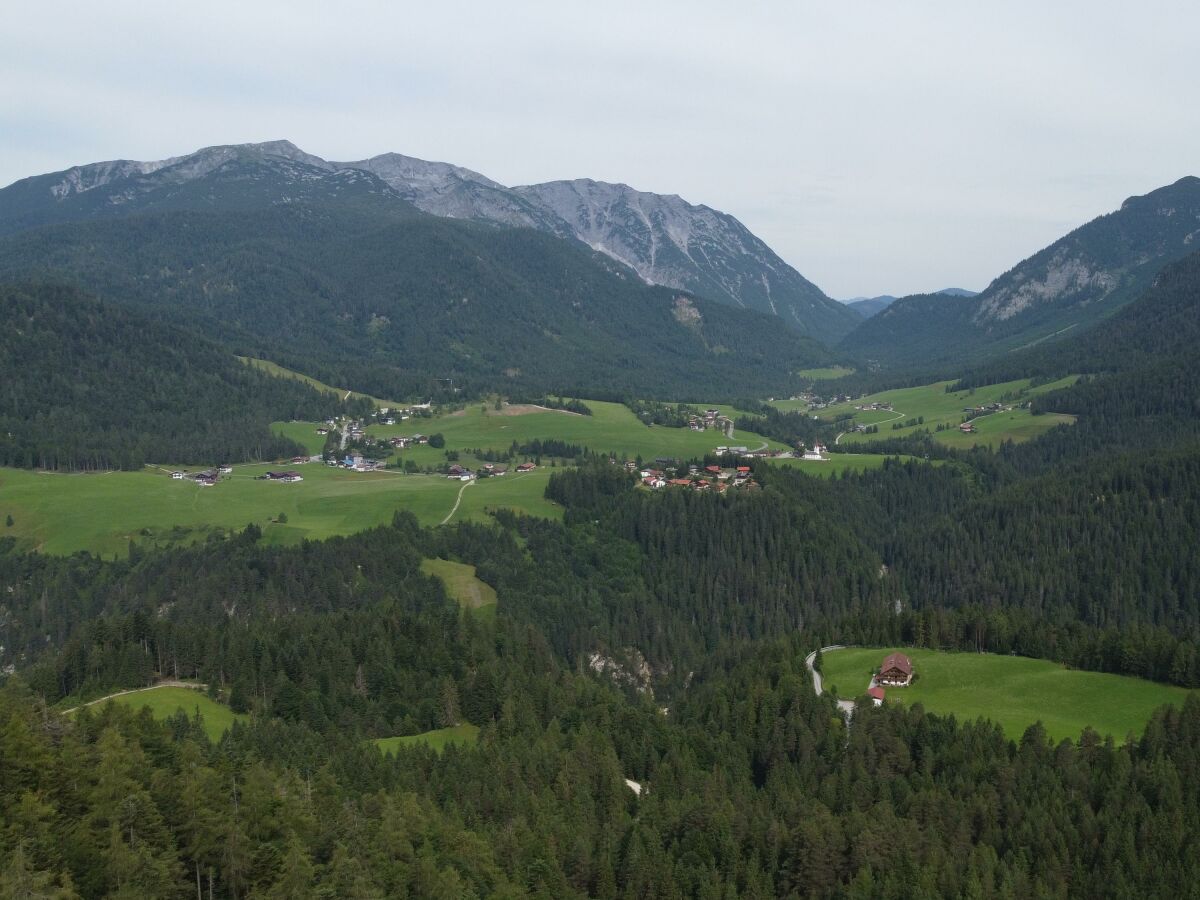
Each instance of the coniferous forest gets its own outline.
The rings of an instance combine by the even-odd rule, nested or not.
[[[998,451],[947,449],[918,435],[895,443],[911,460],[826,480],[756,462],[759,491],[725,497],[693,492],[648,492],[607,457],[584,454],[550,478],[547,496],[565,508],[561,523],[497,510],[488,522],[424,528],[402,511],[384,528],[294,547],[270,546],[256,526],[187,547],[154,551],[132,544],[122,559],[28,554],[0,537],[0,754],[0,882],[5,896],[260,897],[1187,896],[1200,879],[1200,854],[1190,836],[1200,824],[1200,701],[1159,711],[1140,736],[1083,734],[1056,743],[1036,724],[1015,742],[988,721],[968,722],[904,706],[859,704],[849,726],[828,695],[814,694],[803,658],[828,642],[992,651],[1200,689],[1200,578],[1196,555],[1200,483],[1190,348],[1177,342],[1125,365],[1102,367],[1036,405],[1080,416],[1076,425]],[[8,421],[39,424],[44,447],[70,448],[45,410],[71,410],[67,422],[104,422],[119,400],[145,444],[100,443],[70,458],[110,466],[162,448],[174,429],[150,389],[187,392],[206,422],[222,418],[218,398],[246,398],[244,416],[321,415],[324,396],[230,363],[193,335],[104,308],[65,289],[19,287],[3,294],[22,374],[5,386]],[[196,682],[242,718],[214,742],[196,710],[161,721],[110,702],[62,712],[94,697],[163,680]],[[494,616],[462,609],[420,563],[433,557],[469,563],[500,598]],[[1191,261],[1149,293],[1136,315],[1152,320],[1155,303],[1186,323],[1198,314]],[[380,750],[371,742],[465,723],[480,728],[477,745]],[[252,452],[212,427],[214,445],[227,455]],[[807,430],[802,421],[773,416],[767,428]],[[104,348],[129,340],[130,356],[118,362]],[[49,325],[73,343],[38,342]],[[62,399],[52,403],[36,387],[47,380]]]
[[[826,348],[797,303],[775,309],[771,278],[790,273],[813,290],[812,316],[846,312],[772,254],[732,216],[670,197],[585,181],[533,186],[564,203],[551,221],[526,188],[506,188],[464,168],[400,156],[334,164],[277,141],[152,162],[119,160],[23,180],[0,195],[0,899],[600,898],[604,900],[1170,898],[1200,897],[1200,273],[1195,178],[1131,200],[1003,274],[977,296],[944,292],[903,297]],[[1130,729],[1057,725],[1058,696],[1014,730],[995,701],[974,716],[897,688],[872,703],[866,683],[819,686],[833,653],[886,648],[993,664],[1018,663],[1109,686],[1102,702],[1135,707],[1120,691],[1155,690]],[[51,515],[8,487],[154,480],[175,490],[162,505],[225,501],[240,484],[265,493],[302,481],[284,511],[242,525],[181,517],[169,541],[141,524],[107,534],[107,553],[47,551]],[[989,386],[1007,405],[967,399],[962,425],[859,399],[897,387],[922,387],[935,398]],[[696,296],[659,274],[684,261],[727,288],[762,287],[772,312]],[[187,473],[174,467],[288,460],[300,471]],[[397,502],[352,519],[377,479],[389,479]],[[611,424],[635,450],[602,454],[595,429]],[[154,707],[144,689],[180,691],[178,709]],[[580,206],[592,190],[621,200],[601,211]]]

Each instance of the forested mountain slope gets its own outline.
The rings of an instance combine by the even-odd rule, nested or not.
[[[0,286],[0,370],[5,374],[0,392],[0,465],[76,470],[140,467],[147,462],[204,463],[276,458],[301,451],[298,446],[271,433],[266,425],[276,419],[323,418],[340,408],[338,401],[295,381],[270,377],[237,361],[227,351],[196,335],[116,306],[102,304],[70,288],[34,285]]]
[[[1186,177],[1171,185],[1125,201],[1120,209],[1086,224],[999,276],[977,297],[960,298],[937,295],[903,298],[861,324],[840,344],[845,351],[892,366],[940,365],[945,367],[999,354],[1044,340],[1058,339],[1098,322],[1141,294],[1165,265],[1195,251],[1200,240],[1200,178]]]
[[[78,166],[66,171],[27,178],[0,191],[0,234],[45,224],[129,215],[150,210],[185,209],[249,209],[272,205],[355,199],[397,215],[414,212],[414,206],[433,215],[477,221],[507,227],[529,227],[571,242],[579,241],[636,272],[642,281],[695,293],[719,303],[779,316],[794,331],[827,341],[837,340],[852,328],[856,318],[804,278],[731,215],[671,197],[585,179],[510,189],[465,168],[390,153],[357,162],[330,162],[304,152],[285,140],[265,143],[210,147],[185,156],[150,162],[122,160]]]
[[[186,712],[162,726],[114,707],[82,710],[70,724],[43,710],[18,680],[0,691],[0,751],[7,767],[0,803],[6,821],[43,823],[0,838],[8,867],[0,876],[54,881],[68,876],[86,896],[100,896],[119,883],[145,894],[183,892],[212,876],[218,894],[302,896],[317,883],[338,895],[428,894],[436,889],[516,896],[671,896],[713,888],[756,895],[899,896],[919,882],[938,894],[1098,896],[1118,884],[1120,892],[1186,891],[1200,867],[1188,835],[1200,812],[1193,778],[1200,704],[1158,714],[1140,740],[1107,742],[1091,732],[1055,747],[1035,725],[1015,744],[988,722],[966,724],[897,706],[858,708],[849,732],[828,698],[812,694],[803,655],[830,639],[1043,652],[1071,663],[1156,674],[1164,664],[1185,684],[1200,683],[1195,647],[1145,625],[1159,610],[1136,614],[1141,625],[1101,630],[1061,609],[1061,620],[996,603],[970,586],[947,598],[905,598],[898,616],[885,593],[908,578],[880,572],[868,545],[911,516],[951,510],[977,490],[956,467],[897,466],[831,483],[779,470],[758,498],[647,494],[606,463],[563,478],[557,489],[572,513],[565,524],[517,521],[422,531],[409,516],[358,536],[288,549],[262,546],[257,529],[189,549],[139,552],[118,561],[16,555],[0,540],[4,652],[34,691],[52,701],[166,674],[203,679],[253,716],[215,747]],[[464,614],[420,568],[421,558],[450,554],[475,563],[501,599],[494,625]],[[379,755],[367,738],[418,732],[457,721],[481,726],[478,747]],[[671,699],[667,713],[643,689],[636,650],[655,661],[650,684]],[[711,557],[707,586],[695,595],[679,577]],[[593,649],[619,664],[615,679],[592,672]],[[939,549],[927,561],[959,569],[970,557],[943,558]],[[791,584],[804,585],[801,603],[788,602]],[[860,539],[843,528],[861,514]],[[125,852],[138,853],[138,865],[119,866]]]
[[[810,340],[779,328],[774,318],[641,283],[630,271],[581,245],[522,228],[504,229],[425,216],[391,195],[391,189],[366,172],[341,173],[353,185],[342,191],[317,178],[309,193],[293,197],[277,161],[235,156],[153,204],[147,212],[23,230],[0,239],[0,278],[66,279],[113,302],[131,305],[205,331],[243,355],[271,359],[319,378],[381,396],[426,396],[448,384],[471,390],[559,391],[707,399],[743,391],[769,393],[787,389],[793,368],[829,360],[828,352]],[[265,199],[248,202],[246,184],[260,187]],[[126,204],[144,203],[140,194]]]
[[[1181,368],[1200,355],[1200,249],[1159,271],[1152,285],[1133,302],[1100,324],[1059,341],[1012,353],[970,369],[963,381],[967,384],[983,383],[984,379],[999,381],[1020,377],[1059,375],[1072,372],[1122,372],[1176,361]]]

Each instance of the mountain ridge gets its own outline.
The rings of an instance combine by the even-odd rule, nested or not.
[[[983,292],[973,297],[953,297],[942,293],[901,298],[882,312],[866,320],[838,344],[846,352],[887,365],[952,367],[969,359],[975,361],[1061,337],[1100,322],[1142,294],[1162,268],[1200,246],[1200,179],[1189,175],[1173,183],[1125,200],[1118,209],[1083,224],[995,278]]]
[[[637,191],[628,186],[586,179],[507,187],[475,171],[449,163],[432,162],[391,152],[356,161],[331,161],[309,154],[286,139],[255,144],[215,145],[189,154],[153,161],[115,160],[81,165],[59,172],[25,178],[0,191],[0,233],[74,220],[122,214],[142,203],[164,208],[182,203],[190,186],[220,169],[248,161],[275,170],[303,194],[321,180],[369,179],[355,188],[441,218],[465,219],[503,227],[530,227],[561,239],[576,240],[630,268],[646,283],[684,290],[729,305],[778,315],[791,329],[826,342],[836,341],[852,330],[858,318],[812,284],[732,215],[678,197]],[[283,189],[269,199],[280,204],[296,200]]]

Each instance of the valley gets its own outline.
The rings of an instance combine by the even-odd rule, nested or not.
[[[944,381],[918,387],[884,391],[845,401],[825,404],[815,408],[806,400],[775,401],[774,406],[784,410],[810,410],[824,421],[837,424],[845,430],[837,441],[839,445],[867,444],[876,441],[908,437],[927,431],[937,443],[965,449],[975,446],[997,447],[1004,441],[1023,442],[1061,425],[1070,425],[1075,421],[1071,415],[1049,414],[1034,415],[1028,405],[1033,398],[1068,387],[1077,381],[1077,376],[1067,376],[1051,381],[1018,380],[953,391],[947,391],[955,382]]]
[[[380,472],[358,473],[311,463],[300,468],[304,480],[291,485],[265,482],[256,477],[277,466],[269,464],[239,466],[210,490],[188,481],[172,480],[168,469],[69,475],[0,469],[0,506],[15,522],[4,534],[16,538],[22,547],[47,553],[68,554],[85,550],[107,556],[127,554],[131,542],[149,547],[184,546],[257,524],[262,530],[264,543],[281,545],[351,534],[389,523],[397,510],[410,511],[424,524],[438,525],[453,507],[461,485],[442,476]],[[542,497],[550,472],[540,470],[481,483],[465,495],[456,518],[487,519],[487,508],[511,508],[527,514],[557,517],[561,511]]]
[[[339,163],[282,141],[210,146],[181,156],[78,164],[0,188],[0,840],[0,897],[499,897],[628,898],[1185,897],[1200,879],[1200,748],[1200,202],[1194,177],[1133,197],[996,275],[986,289],[835,302],[732,215],[682,197],[584,177],[509,186],[465,167],[390,152]],[[916,259],[917,236],[887,209],[853,224],[896,245],[849,244],[826,264],[899,284],[983,283],[955,269],[904,274],[904,266],[958,265],[959,244]],[[839,228],[833,190],[790,168],[770,186],[774,233],[818,241]],[[731,198],[757,165],[695,181]],[[963,185],[950,203],[919,197],[952,227]],[[972,241],[986,236],[987,204],[972,210]],[[690,193],[685,155],[671,142],[683,192]],[[808,669],[820,646],[824,690]],[[1059,223],[1084,206],[1038,213]]]

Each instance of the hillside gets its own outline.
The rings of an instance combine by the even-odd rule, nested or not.
[[[1162,269],[1148,289],[1136,300],[1100,324],[1057,342],[1044,344],[1013,353],[970,370],[963,380],[964,384],[977,384],[993,378],[1010,377],[1050,376],[1067,372],[1118,372],[1173,362],[1182,369],[1188,368],[1200,345],[1200,251],[1194,253]],[[1022,376],[1009,375],[1018,371]]]
[[[271,433],[266,426],[276,418],[323,417],[341,407],[338,401],[295,381],[270,377],[239,362],[216,345],[183,330],[156,322],[132,311],[102,304],[69,288],[31,285],[0,287],[0,368],[5,374],[0,400],[0,465],[70,470],[119,468],[136,469],[148,461],[207,463],[274,458],[299,452],[297,444]]]
[[[882,311],[895,302],[898,298],[891,295],[882,295],[875,297],[863,298],[847,301],[845,306],[864,318],[868,318]]]
[[[1119,210],[1087,223],[998,277],[977,297],[951,297],[944,294],[904,298],[864,322],[841,342],[842,350],[894,367],[935,366],[951,367],[969,360],[991,357],[1045,340],[1056,340],[1103,320],[1149,287],[1163,266],[1194,251],[1200,238],[1200,178],[1186,177],[1173,184],[1125,201]]]
[[[274,361],[322,380],[378,396],[411,397],[450,389],[623,394],[713,399],[736,391],[771,392],[787,389],[789,370],[828,363],[830,354],[814,342],[778,327],[775,318],[642,283],[627,269],[577,243],[523,228],[503,229],[420,214],[370,174],[338,172],[333,183],[303,162],[236,153],[180,188],[164,185],[127,199],[128,215],[100,214],[96,191],[113,191],[111,181],[63,201],[88,212],[83,221],[31,228],[0,238],[0,279],[37,277],[67,280],[102,296],[207,332],[240,354]],[[303,195],[291,196],[287,173],[297,167],[313,176]]]
[[[812,285],[731,215],[679,199],[585,179],[509,188],[460,166],[389,154],[354,162],[331,162],[306,153],[285,140],[268,143],[210,147],[185,156],[150,162],[122,160],[90,164],[22,180],[0,191],[0,234],[48,224],[123,216],[150,210],[187,209],[251,209],[288,204],[320,202],[356,203],[393,216],[412,215],[417,207],[434,216],[530,228],[573,242],[579,241],[636,272],[644,282],[688,291],[727,305],[780,316],[793,330],[831,343],[853,328],[855,317]]]

